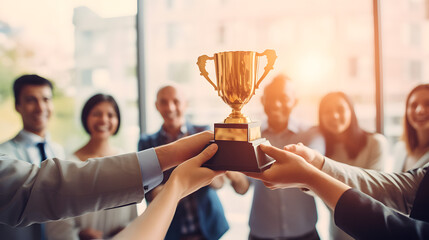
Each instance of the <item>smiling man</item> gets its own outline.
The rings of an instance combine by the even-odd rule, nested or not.
[[[46,159],[55,157],[63,159],[65,155],[63,149],[60,145],[53,143],[50,139],[47,129],[48,123],[53,111],[52,95],[53,86],[50,81],[37,75],[23,75],[15,80],[13,88],[15,99],[15,109],[21,116],[23,128],[16,136],[0,145],[0,152],[8,155],[13,158],[19,159],[40,166],[41,162]],[[35,224],[28,227],[20,228],[12,228],[5,225],[0,225],[0,235],[4,239],[46,239],[44,234],[43,225]]]
[[[268,188],[260,181],[253,181],[254,187],[254,194],[249,221],[250,232],[249,235],[249,240],[270,240],[283,239],[306,240],[318,240],[319,236],[316,229],[317,213],[314,198],[297,188],[272,190]],[[269,140],[272,145],[279,148],[289,144],[301,142],[319,151],[323,152],[325,145],[323,138],[316,128],[312,128],[306,124],[302,119],[297,119],[290,116],[298,102],[295,85],[294,81],[286,75],[280,74],[275,77],[264,89],[264,93],[261,100],[267,119],[266,125],[262,130],[262,136]],[[271,218],[271,222],[266,220]]]
[[[177,239],[184,240],[205,239],[210,240],[219,239],[229,228],[228,224],[225,217],[222,205],[215,190],[211,186],[207,186],[200,189],[194,193],[182,199],[179,203],[171,224],[166,235],[165,240],[173,240]],[[159,88],[155,104],[156,108],[162,117],[164,121],[160,130],[152,135],[143,134],[139,141],[138,147],[140,151],[142,150],[167,144],[183,137],[197,133],[208,129],[208,126],[199,126],[186,121],[185,114],[187,103],[183,90],[176,84],[170,84]],[[150,203],[161,190],[164,184],[168,179],[173,169],[164,172],[164,178],[163,183],[145,195],[147,201]]]

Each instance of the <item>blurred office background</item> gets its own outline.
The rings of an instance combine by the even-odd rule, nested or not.
[[[69,154],[85,143],[88,137],[80,125],[80,113],[83,103],[96,92],[111,93],[119,102],[123,118],[121,130],[114,139],[115,144],[126,151],[136,151],[139,133],[143,132],[154,133],[163,123],[154,106],[156,91],[164,83],[173,81],[183,85],[189,99],[188,118],[195,123],[211,125],[224,119],[230,110],[206,80],[200,76],[196,63],[198,56],[224,51],[247,50],[262,52],[266,49],[275,49],[278,57],[273,70],[262,83],[262,88],[275,74],[284,73],[294,79],[298,88],[299,104],[293,115],[312,124],[317,124],[318,102],[329,91],[343,91],[353,97],[359,121],[365,129],[384,133],[392,144],[399,138],[402,131],[401,123],[405,107],[405,96],[412,87],[429,79],[429,0],[301,0],[126,0],[61,0],[0,0],[0,142],[13,137],[22,126],[18,115],[14,110],[12,83],[19,74],[36,73],[55,82],[55,114],[49,127],[54,140],[63,144]],[[219,191],[232,229],[222,239],[247,239],[248,230],[247,221],[253,192],[238,197],[229,187]],[[264,116],[260,102],[261,91],[258,91],[243,111],[254,120],[264,121]],[[211,78],[215,79],[213,62],[209,61],[206,66]],[[260,73],[266,62],[262,57]],[[325,229],[325,224],[322,220],[318,227]],[[322,238],[328,235],[322,230]],[[378,60],[376,53],[381,53]]]

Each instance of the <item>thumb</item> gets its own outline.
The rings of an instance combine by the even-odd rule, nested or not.
[[[283,157],[284,157],[285,153],[286,152],[275,147],[261,144],[260,146],[262,151],[271,157],[277,160]]]
[[[283,150],[285,150],[291,152],[296,152],[296,146],[298,145],[294,144],[290,144],[285,146],[284,146]]]
[[[193,158],[196,160],[192,160],[199,166],[201,166],[201,165],[212,157],[213,157],[215,153],[216,153],[218,148],[217,144],[214,144],[214,143],[210,145],[199,154],[195,157]]]

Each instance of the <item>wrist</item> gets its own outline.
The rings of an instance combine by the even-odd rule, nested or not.
[[[314,165],[310,166],[306,169],[306,171],[307,173],[303,175],[305,176],[303,181],[304,187],[313,191],[317,186],[320,182],[322,177],[323,172],[315,166]]]
[[[181,200],[183,198],[182,194],[183,195],[182,187],[180,186],[179,181],[169,181],[173,179],[170,178],[166,183],[163,188],[162,191],[169,195],[170,198],[174,198],[177,202]]]
[[[316,151],[316,155],[312,162],[311,163],[313,166],[320,170],[322,169],[325,161],[325,156],[320,153]]]
[[[155,148],[156,155],[157,155],[160,166],[162,171],[165,171],[177,165],[177,164],[174,163],[175,158],[171,158],[170,153],[174,152],[174,144],[167,144]]]

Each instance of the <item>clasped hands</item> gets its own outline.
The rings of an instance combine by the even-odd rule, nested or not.
[[[155,149],[160,162],[161,168],[164,171],[174,166],[179,165],[173,172],[166,184],[166,185],[175,185],[175,189],[180,189],[179,197],[182,198],[204,186],[210,184],[215,177],[225,174],[227,171],[214,171],[205,167],[200,166],[212,157],[217,152],[217,144],[212,144],[204,150],[204,148],[213,137],[213,132],[207,131],[201,133],[181,139],[173,143]],[[272,189],[281,188],[308,188],[311,184],[312,179],[311,176],[320,169],[323,164],[324,156],[300,143],[285,146],[283,150],[275,147],[263,145],[260,146],[261,150],[268,155],[277,161],[268,169],[261,173],[243,173],[249,176],[261,180],[267,187]]]

